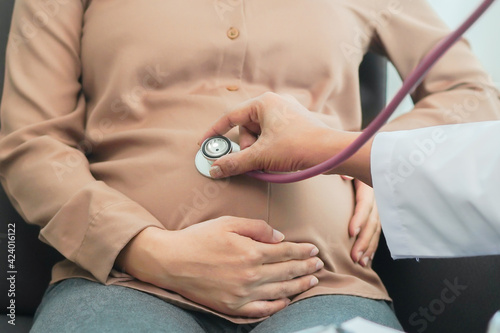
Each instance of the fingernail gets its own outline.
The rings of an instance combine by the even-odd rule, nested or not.
[[[361,229],[362,228],[357,228],[354,233],[354,236],[352,237],[355,237],[360,233]]]
[[[220,167],[218,166],[212,166],[209,171],[210,174],[212,178],[220,178],[224,175],[222,175],[222,171]]]
[[[315,277],[315,276],[311,278],[310,283],[310,287],[312,287],[318,284],[319,281],[317,277]]]
[[[316,270],[319,270],[324,267],[324,263],[320,260],[319,259],[316,265]]]
[[[313,257],[311,256],[315,256],[319,253],[319,249],[316,247],[314,247],[311,251],[310,256]]]
[[[278,242],[280,242],[284,240],[285,236],[285,235],[277,230],[273,229],[273,241]]]
[[[372,253],[370,257],[370,260],[373,260],[374,258],[375,253]]]
[[[361,259],[364,253],[365,252],[360,251],[360,253],[359,251],[356,257],[356,260],[359,262]]]
[[[362,266],[365,267],[366,267],[369,259],[369,257],[364,257],[361,261]]]

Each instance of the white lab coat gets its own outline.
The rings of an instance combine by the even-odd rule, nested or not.
[[[371,168],[374,189],[384,234],[393,258],[421,258],[454,257],[500,254],[500,121],[483,122],[432,127],[406,131],[379,133],[374,140],[371,156]]]

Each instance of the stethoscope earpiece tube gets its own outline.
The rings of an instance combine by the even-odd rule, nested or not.
[[[459,40],[468,29],[482,16],[495,0],[485,0],[462,25],[435,46],[405,80],[401,88],[390,103],[386,107],[361,134],[357,139],[342,151],[328,160],[315,166],[305,170],[286,174],[271,174],[259,171],[251,171],[246,174],[260,180],[275,183],[289,183],[304,180],[326,172],[338,166],[357,152],[386,122],[400,104],[407,94],[413,92],[423,79],[427,73],[434,65],[449,49],[455,42]]]

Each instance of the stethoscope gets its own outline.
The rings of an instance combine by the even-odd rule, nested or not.
[[[224,136],[214,136],[205,140],[202,144],[200,148],[195,157],[195,164],[199,172],[203,175],[207,177],[211,178],[209,170],[214,161],[221,157],[231,153],[240,151],[240,146],[236,143]]]
[[[410,74],[405,80],[401,88],[392,100],[386,107],[365,129],[355,141],[338,154],[327,160],[317,165],[305,170],[290,173],[280,174],[268,173],[260,171],[251,171],[246,174],[257,179],[273,183],[291,183],[307,179],[324,173],[336,167],[352,156],[355,153],[382,127],[397,108],[407,94],[413,92],[436,62],[441,58],[486,11],[495,0],[485,0],[471,15],[464,23],[448,36],[441,41],[432,49],[415,69]],[[215,160],[223,156],[239,150],[239,146],[235,143],[223,136],[215,136],[207,139],[203,142],[200,149],[196,155],[195,164],[199,172],[205,176],[210,177],[209,171],[210,167]]]

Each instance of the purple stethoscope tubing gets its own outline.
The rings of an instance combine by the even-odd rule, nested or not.
[[[324,173],[336,167],[345,161],[357,152],[386,122],[400,104],[406,95],[413,92],[436,62],[448,51],[455,42],[459,40],[468,29],[485,13],[495,0],[485,0],[471,15],[466,21],[453,32],[437,44],[424,58],[421,62],[410,74],[404,81],[402,86],[389,104],[385,108],[365,129],[358,138],[342,151],[329,159],[313,167],[300,171],[282,174],[275,174],[258,171],[252,171],[245,174],[260,180],[273,183],[289,183],[301,181]]]

